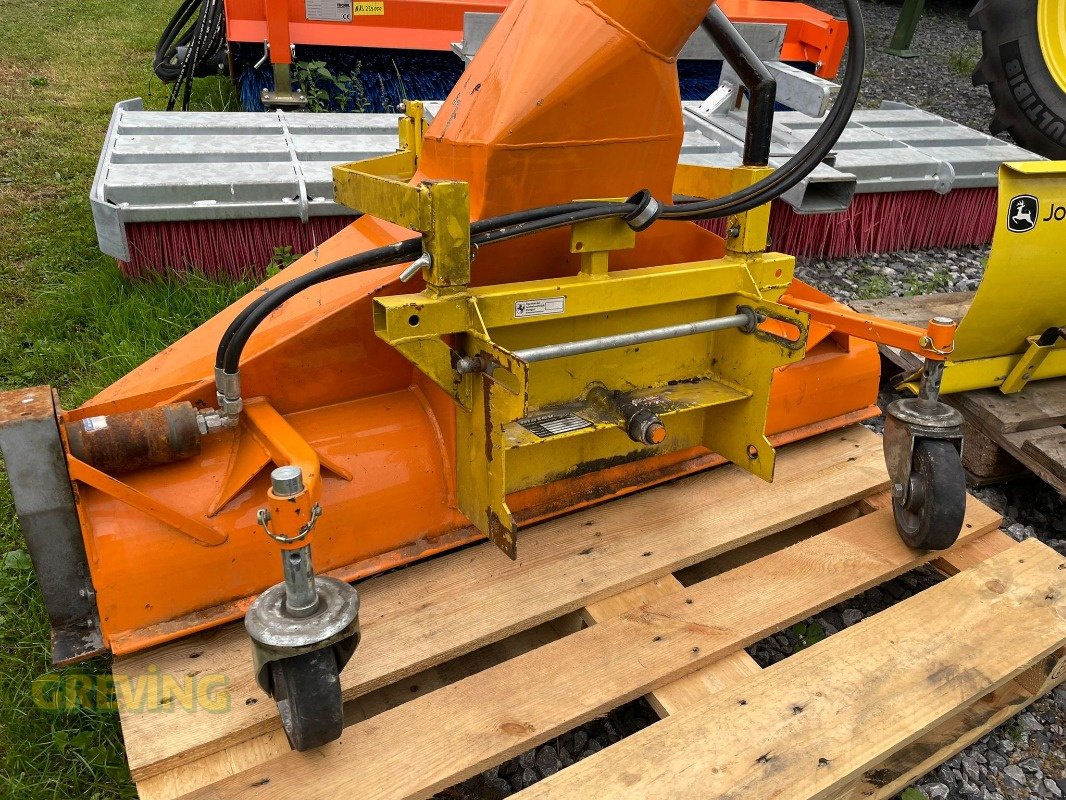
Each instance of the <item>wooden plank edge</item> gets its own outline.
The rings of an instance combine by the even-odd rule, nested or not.
[[[795,622],[932,559],[934,554],[911,551],[898,540],[888,511],[858,520],[615,618],[374,718],[368,725],[351,728],[339,742],[322,749],[314,774],[318,794],[332,794],[358,785],[380,797],[421,797],[433,794],[613,708],[701,668]],[[187,796],[202,798],[242,797],[253,783],[259,787],[254,797],[284,797],[300,779],[300,755],[289,753]],[[431,717],[443,714],[448,718],[449,744],[459,750],[434,759],[435,775],[413,776],[410,769],[396,766],[416,758],[416,752],[404,753],[403,747],[415,748],[422,763],[440,742],[415,741]],[[558,707],[538,710],[535,699],[503,689],[505,685],[535,686],[548,674],[569,687]],[[782,587],[775,606],[761,607],[755,598],[763,589],[767,573],[802,577],[791,592]],[[968,507],[974,520],[965,536],[978,536],[995,527],[997,516],[974,499]],[[616,650],[624,644],[644,670],[637,670]],[[652,643],[644,639],[649,625],[660,632]],[[465,730],[458,717],[470,713],[475,719]],[[621,683],[604,695],[610,675]],[[522,720],[520,724],[500,726],[500,719]],[[843,561],[831,570],[833,552]],[[713,628],[696,621],[714,618]],[[584,665],[594,653],[595,668]]]
[[[919,778],[931,772],[946,761],[964,750],[1044,696],[1066,679],[1066,648],[1061,648],[1005,685],[985,695],[921,739],[895,754],[878,767],[867,772],[859,784],[838,795],[836,800],[890,800]]]
[[[1066,646],[1066,560],[1041,542],[1028,540],[770,668],[743,685],[636,734],[516,795],[524,800],[560,800],[573,797],[677,798],[787,796],[795,800],[834,797],[873,767],[896,754],[990,692],[1032,673],[1030,668]],[[703,741],[722,742],[722,730],[734,737],[728,750],[705,748]],[[853,707],[860,695],[862,712],[847,717],[845,709]],[[994,647],[974,648],[973,641],[998,641]]]

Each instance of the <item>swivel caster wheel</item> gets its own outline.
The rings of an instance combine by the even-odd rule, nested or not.
[[[356,650],[360,639],[358,594],[354,588],[332,577],[320,576],[314,580],[318,603],[314,613],[304,617],[293,617],[286,605],[286,585],[279,584],[265,591],[251,606],[245,618],[245,626],[251,638],[254,672],[260,688],[276,701],[281,721],[290,745],[294,750],[304,751],[321,746],[339,738],[343,729],[343,713],[340,674]]]
[[[893,506],[894,517],[900,537],[912,548],[928,550],[944,550],[954,545],[960,535],[964,522],[966,506],[966,493],[965,476],[959,451],[953,442],[941,439],[921,439],[914,443],[912,467],[907,492],[894,491]]]
[[[269,662],[273,694],[289,744],[293,750],[304,751],[321,746],[339,738],[343,728],[343,709],[337,660],[332,648],[327,648]]]

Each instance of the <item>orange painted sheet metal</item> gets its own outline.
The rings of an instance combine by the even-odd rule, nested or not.
[[[288,63],[290,44],[418,50],[450,51],[452,44],[463,40],[463,19],[465,12],[501,14],[509,0],[381,0],[374,2],[354,1],[353,8],[356,12],[351,21],[309,20],[306,0],[226,0],[227,37],[230,41],[259,43],[269,40],[274,63]],[[782,61],[814,63],[816,74],[828,78],[837,77],[847,40],[847,23],[804,4],[779,0],[722,0],[719,4],[733,22],[783,24],[787,26]]]
[[[349,21],[308,19],[308,4],[303,0],[225,0],[228,41],[261,43],[269,38],[272,54],[288,53],[290,44],[421,50],[450,51],[452,43],[463,40],[463,19],[466,12],[500,14],[506,7],[509,0],[380,0],[373,2],[353,0],[353,18]],[[268,18],[271,22],[276,18],[284,19],[282,31],[275,38],[273,30],[268,30]],[[273,8],[280,3],[281,9]]]
[[[848,26],[846,22],[802,3],[777,0],[719,0],[718,4],[732,22],[774,23],[787,25],[786,37],[781,56],[783,62],[805,62],[815,65],[815,74],[828,79],[836,78],[840,69],[848,35]]]
[[[497,26],[426,136],[421,167],[425,176],[469,181],[475,217],[589,197],[624,196],[643,186],[669,197],[683,132],[673,58],[703,17],[707,0],[663,0],[653,5],[620,0],[516,0]],[[401,286],[398,265],[337,279],[300,293],[267,318],[248,342],[241,365],[242,392],[250,405],[260,397],[313,449],[320,463],[322,515],[314,532],[315,569],[353,579],[448,549],[477,538],[456,508],[455,417],[453,401],[373,333],[373,298],[420,290],[420,279]],[[171,526],[116,495],[79,481],[78,507],[107,645],[117,652],[129,652],[234,618],[251,597],[280,579],[278,550],[255,520],[268,491],[269,450],[244,427],[212,435],[193,459],[121,476],[125,485],[225,536],[190,536],[179,520]],[[261,293],[335,260],[413,236],[411,232],[366,216],[107,389],[84,407],[66,414],[68,420],[177,401],[214,406],[213,357],[226,326]],[[768,432],[784,440],[866,416],[877,397],[877,349],[819,327],[808,358],[777,373]],[[661,455],[589,477],[557,482],[515,499],[513,507],[524,523],[634,490],[713,464],[715,456],[705,453]],[[570,231],[557,230],[481,249],[473,268],[475,286],[575,275],[581,256],[570,253]],[[655,224],[611,259],[614,270],[719,258],[725,253],[722,239],[692,223]],[[824,296],[797,282],[791,293],[828,302]],[[647,113],[626,113],[624,129],[614,124],[617,104]],[[603,120],[613,120],[608,140],[602,129]]]

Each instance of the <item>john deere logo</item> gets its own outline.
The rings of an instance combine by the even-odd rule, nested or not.
[[[1009,231],[1016,233],[1025,233],[1035,229],[1039,216],[1039,201],[1036,197],[1029,195],[1021,195],[1013,198],[1010,202],[1007,223]]]

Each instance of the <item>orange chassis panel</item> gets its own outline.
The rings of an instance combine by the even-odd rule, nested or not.
[[[638,186],[669,198],[683,134],[674,58],[706,14],[706,0],[663,0],[655,5],[618,0],[515,0],[453,91],[447,107],[426,133],[418,178],[466,180],[474,219],[585,197],[625,197]],[[240,372],[245,402],[266,399],[259,416],[291,429],[316,450],[323,467],[320,481],[322,509],[313,544],[316,571],[356,579],[479,539],[456,508],[453,401],[373,333],[372,308],[374,297],[420,290],[419,282],[401,286],[399,265],[337,279],[295,295],[262,323],[244,350]],[[269,458],[250,425],[208,437],[194,459],[122,475],[123,493],[77,480],[77,503],[106,645],[116,653],[128,653],[239,617],[252,597],[280,579],[279,551],[255,521],[267,498]],[[332,261],[413,236],[411,232],[365,216],[67,416],[68,421],[182,401],[205,407],[215,406],[214,355],[222,333],[243,308],[270,289]],[[857,421],[874,413],[880,366],[876,347],[814,322],[806,359],[776,374],[767,431],[780,443]],[[703,450],[654,457],[513,494],[510,501],[524,525],[721,463]],[[569,230],[556,230],[483,248],[472,269],[475,286],[576,275],[581,259],[569,251]],[[723,240],[693,223],[658,223],[638,236],[635,248],[613,254],[613,270],[698,261],[724,256]],[[138,496],[179,511],[198,523],[186,531],[130,504]],[[791,296],[825,304],[830,299],[796,281]]]

